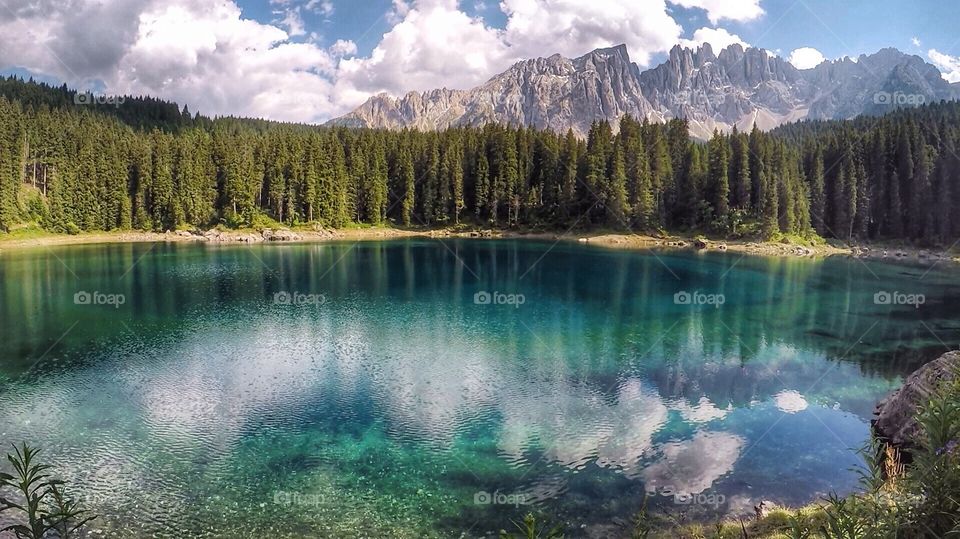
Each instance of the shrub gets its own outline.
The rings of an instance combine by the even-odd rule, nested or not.
[[[48,473],[50,466],[37,462],[36,458],[40,451],[23,444],[20,448],[14,446],[14,453],[6,456],[15,471],[14,475],[0,472],[0,513],[7,511],[19,513],[20,522],[0,529],[0,533],[12,531],[17,539],[43,539],[48,537],[71,538],[96,516],[85,516],[87,513],[76,500],[67,497],[63,491],[64,481],[51,478]],[[3,496],[5,490],[11,490],[14,500]]]

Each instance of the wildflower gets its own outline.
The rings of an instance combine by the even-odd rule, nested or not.
[[[939,457],[944,454],[953,455],[958,447],[958,440],[951,440],[946,444],[942,447],[937,450],[936,453]]]

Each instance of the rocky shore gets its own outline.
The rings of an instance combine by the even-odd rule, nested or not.
[[[239,243],[353,241],[372,241],[415,237],[430,238],[521,239],[557,242],[565,241],[627,250],[672,249],[729,252],[760,256],[795,257],[849,256],[857,258],[899,261],[917,261],[934,262],[942,260],[960,261],[954,254],[937,250],[879,246],[847,246],[827,243],[807,244],[745,240],[714,240],[699,236],[666,235],[656,236],[637,234],[567,232],[563,233],[485,229],[450,228],[429,230],[382,227],[329,229],[293,229],[233,230],[213,229],[206,231],[168,231],[163,233],[131,231],[90,233],[74,235],[47,234],[26,238],[0,234],[0,249],[79,244],[147,242],[180,242]]]

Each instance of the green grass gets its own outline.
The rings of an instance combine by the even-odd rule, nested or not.
[[[15,241],[37,239],[62,235],[42,228],[36,223],[21,223],[23,224],[14,225],[9,232],[0,232],[0,242],[7,241]]]

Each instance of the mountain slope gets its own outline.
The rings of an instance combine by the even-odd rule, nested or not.
[[[715,54],[709,44],[694,50],[675,46],[665,63],[643,72],[630,60],[625,45],[595,51],[574,60],[557,55],[523,61],[472,90],[435,90],[421,93],[413,92],[397,100],[384,94],[373,97],[356,110],[329,123],[335,125],[397,129],[406,127],[429,130],[461,125],[472,126],[493,122],[565,131],[569,129],[583,137],[593,121],[608,120],[615,124],[625,114],[656,121],[679,117],[689,119],[692,135],[707,139],[714,130],[750,129],[755,125],[766,130],[803,118],[826,119],[847,119],[863,114],[882,114],[894,108],[960,97],[960,86],[945,82],[936,68],[917,56],[907,55],[895,49],[884,49],[874,54],[822,63],[813,69],[799,70],[784,59],[757,48],[744,48],[735,44]]]
[[[422,93],[412,92],[397,100],[385,94],[373,97],[352,113],[332,121],[331,124],[357,127],[441,129],[457,125],[480,125],[492,122],[562,130],[571,129],[580,134],[585,134],[594,120],[603,119],[615,122],[626,113],[643,118],[654,111],[642,94],[639,82],[639,69],[630,61],[625,45],[608,49],[599,49],[577,59],[567,59],[559,55],[522,61],[478,87],[468,91],[442,89]]]

